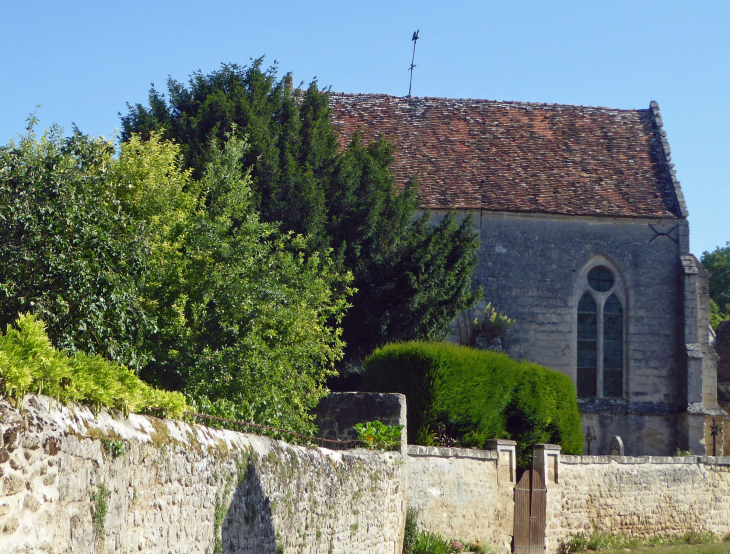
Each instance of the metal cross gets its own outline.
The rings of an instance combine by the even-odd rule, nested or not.
[[[586,433],[585,434],[585,439],[587,443],[587,455],[591,455],[591,442],[593,442],[597,437],[591,432],[591,428],[589,426]]]
[[[419,38],[418,33],[419,35],[419,30],[413,33],[412,41],[414,42],[412,61],[409,70],[411,74],[410,77],[409,90],[408,97],[412,96],[411,95],[412,79],[413,73],[413,69],[417,66],[412,62],[414,62],[415,56],[416,43]]]
[[[712,418],[711,433],[713,444],[713,456],[717,456],[716,447],[716,438],[719,432],[719,427],[716,421],[715,417]]]

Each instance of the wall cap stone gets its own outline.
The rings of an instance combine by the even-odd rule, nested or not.
[[[575,465],[606,464],[615,463],[624,465],[655,464],[659,465],[664,464],[670,465],[681,464],[691,465],[698,464],[726,466],[730,466],[730,457],[694,456],[679,456],[675,457],[665,456],[600,456],[586,455],[582,456],[568,455],[563,455],[561,458],[561,463]]]
[[[513,440],[503,439],[491,439],[486,442],[487,449],[491,450],[492,447],[503,446],[516,446],[517,442]]]
[[[553,450],[558,451],[562,450],[560,445],[548,444],[536,444],[534,445],[533,446],[533,451],[538,450]]]
[[[498,454],[496,450],[483,450],[459,448],[433,447],[429,447],[418,445],[408,445],[407,455],[413,457],[430,457],[453,458],[464,458],[482,460],[498,460]]]

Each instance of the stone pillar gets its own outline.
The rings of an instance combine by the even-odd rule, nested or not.
[[[549,444],[538,444],[533,446],[533,467],[540,475],[547,489],[549,490],[559,484],[559,476],[560,456],[561,446]]]
[[[712,452],[712,442],[708,441],[712,418],[724,418],[726,415],[717,403],[717,356],[710,342],[708,272],[692,254],[680,255],[683,273],[684,330],[686,361],[686,412],[683,417],[682,448],[696,455],[722,455],[722,441],[715,441],[718,445],[717,453]]]
[[[509,483],[514,484],[516,480],[516,441],[499,439],[493,439],[486,442],[485,450],[492,450],[497,452],[497,478],[498,484],[505,484]]]
[[[546,497],[546,552],[555,553],[558,548],[558,541],[557,534],[560,521],[561,509],[560,464],[560,456],[561,446],[549,444],[538,444],[533,446],[533,469],[537,471],[542,479],[547,490]]]

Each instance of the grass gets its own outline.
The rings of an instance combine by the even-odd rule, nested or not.
[[[718,543],[694,545],[681,544],[658,546],[642,546],[634,550],[631,550],[632,554],[730,554],[730,544],[723,542]],[[606,550],[604,554],[626,554],[626,550]]]
[[[491,552],[491,549],[482,545],[480,541],[468,541],[452,540],[446,539],[439,534],[419,529],[417,521],[417,513],[415,509],[409,507],[406,515],[405,532],[403,554],[439,554],[486,553]]]
[[[682,535],[668,536],[657,536],[646,539],[630,539],[620,535],[615,535],[608,533],[596,533],[589,535],[578,534],[568,537],[561,545],[560,552],[564,554],[578,554],[588,552],[599,552],[603,554],[611,554],[631,552],[633,554],[730,554],[730,534],[721,539],[712,533],[688,532]]]

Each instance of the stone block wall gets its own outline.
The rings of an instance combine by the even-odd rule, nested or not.
[[[515,456],[515,445],[494,445],[494,450],[476,450],[408,445],[408,505],[417,511],[419,525],[429,531],[436,532],[449,539],[480,540],[483,544],[494,545],[500,554],[510,551],[514,512]],[[505,444],[513,441],[498,441]]]
[[[571,534],[605,532],[631,537],[646,538],[659,535],[680,535],[690,531],[702,533],[709,531],[720,537],[730,532],[730,458],[689,456],[681,457],[561,456],[558,483],[548,478],[548,519],[547,540],[548,552],[556,552],[559,543]]]
[[[218,545],[225,553],[365,553],[400,554],[406,506],[405,467],[400,453],[380,453],[360,450],[340,452],[295,446],[261,437],[141,416],[115,417],[104,411],[95,416],[88,408],[52,406],[48,398],[27,395],[20,410],[0,399],[0,433],[4,439],[0,454],[0,552],[11,554],[23,552],[53,553],[80,552],[213,553]]]
[[[546,554],[555,554],[563,541],[571,535],[603,532],[644,539],[656,536],[711,532],[720,538],[730,532],[730,458],[689,456],[681,457],[561,456],[559,447],[552,445],[536,445],[533,467],[542,475],[547,491]],[[482,451],[409,446],[408,469],[408,506],[418,509],[420,526],[449,538],[478,539],[493,546],[496,554],[510,553],[514,521],[514,480],[510,479],[504,451]]]

